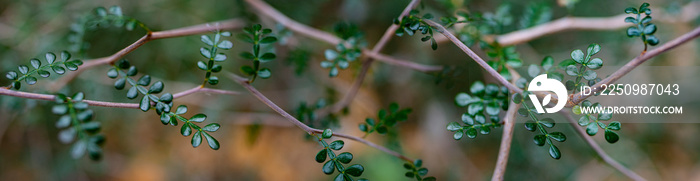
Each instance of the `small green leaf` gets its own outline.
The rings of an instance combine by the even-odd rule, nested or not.
[[[478,95],[484,92],[485,87],[483,83],[480,81],[475,81],[470,88],[470,92],[475,95]]]
[[[210,132],[214,132],[217,131],[220,127],[221,126],[217,123],[211,123],[207,125],[202,128],[202,130]]]
[[[654,46],[658,44],[659,43],[659,39],[653,35],[649,35],[645,38],[647,38],[646,41],[648,44]]]
[[[333,149],[334,150],[339,150],[343,148],[344,146],[344,141],[340,140],[335,140],[337,141],[334,141],[329,144],[329,148]]]
[[[202,61],[198,61],[197,64],[198,68],[202,70],[207,70],[208,68],[206,63]]]
[[[196,122],[201,122],[206,121],[204,120],[208,117],[204,114],[200,114],[202,113],[198,114],[197,114],[193,116],[189,119],[189,121]]]
[[[164,94],[158,99],[162,102],[168,103],[172,102],[173,98],[174,99],[173,95],[169,93],[166,93]]]
[[[67,61],[71,58],[71,54],[67,51],[62,51],[61,53],[61,57],[62,61],[66,62]]]
[[[471,115],[475,115],[480,112],[483,111],[484,107],[483,103],[473,103],[475,104],[471,104],[468,106],[467,113]]]
[[[73,146],[71,150],[71,156],[75,159],[82,157],[85,153],[87,144],[83,141],[77,141]]]
[[[563,133],[559,132],[552,132],[554,133],[549,133],[548,136],[553,139],[557,141],[562,142],[566,140],[566,136]]]
[[[326,49],[324,53],[326,60],[334,60],[338,57],[338,53],[333,50],[330,49]]]
[[[605,138],[608,143],[616,143],[619,139],[619,135],[616,133],[610,130],[605,130]]]
[[[126,76],[135,76],[138,72],[137,68],[134,66],[130,66],[132,67],[129,67],[126,74],[128,75]]]
[[[533,140],[535,144],[539,146],[543,146],[545,143],[545,139],[546,139],[545,135],[538,135],[534,136]]]
[[[224,54],[220,53],[218,55],[217,53],[213,59],[214,61],[221,62],[226,60],[227,58],[228,57]]]
[[[54,53],[50,52],[49,52],[45,54],[45,57],[47,61],[49,64],[53,64],[53,63],[56,59],[56,55]]]
[[[27,74],[28,72],[28,67],[25,65],[19,65],[18,68],[19,72],[23,74]]]
[[[587,80],[593,80],[597,77],[597,73],[595,71],[589,70],[585,70],[583,74],[583,78]]]
[[[55,65],[57,66],[53,66],[51,67],[53,71],[57,74],[61,75],[65,73],[65,68],[64,68],[59,65]]]
[[[68,107],[65,105],[62,104],[58,105],[54,105],[52,108],[52,112],[55,114],[60,114],[58,115],[65,114],[66,114],[68,110]]]
[[[600,45],[593,43],[595,44],[590,44],[587,49],[587,53],[589,57],[596,54],[601,50],[601,46]]]
[[[596,70],[602,67],[603,65],[603,63],[602,59],[598,58],[594,58],[592,59],[587,63],[587,67],[591,69]]]
[[[63,115],[63,116],[59,118],[55,125],[56,127],[60,129],[65,128],[69,126],[70,126],[72,120],[71,119],[70,115]]]
[[[6,74],[6,78],[7,78],[11,80],[15,80],[19,77],[18,76],[17,72],[11,71]]]
[[[540,71],[538,66],[537,65],[531,64],[528,68],[528,75],[531,77],[537,77],[535,76],[539,75]]]
[[[187,112],[188,110],[187,106],[183,105],[181,105],[177,107],[175,114],[183,114]]]
[[[217,47],[225,50],[231,49],[233,47],[233,43],[232,42],[227,40],[223,40],[222,42],[217,45]]]
[[[586,129],[587,134],[591,136],[595,136],[593,135],[597,134],[598,130],[598,125],[594,123],[590,123],[590,125],[589,123]]]
[[[346,167],[345,173],[356,177],[361,176],[361,175],[364,171],[364,167],[362,165],[356,164],[354,165],[352,165],[347,168]]]
[[[546,127],[551,128],[555,125],[554,120],[551,118],[544,118],[539,121],[540,123],[541,124]]]
[[[261,44],[266,44],[273,43],[277,41],[277,38],[276,37],[268,36],[270,37],[266,37],[261,40],[260,41]]]
[[[621,123],[617,121],[614,121],[610,123],[607,127],[608,129],[613,130],[620,130],[621,128]]]
[[[37,80],[38,79],[32,76],[27,76],[25,79],[25,81],[27,84],[32,85],[36,84]]]
[[[118,6],[111,6],[109,10],[110,13],[117,16],[123,16],[121,8]]]
[[[547,71],[553,66],[554,62],[552,57],[551,56],[547,56],[542,60],[541,65],[545,71]]]
[[[196,131],[193,136],[191,140],[191,142],[192,146],[196,148],[197,147],[200,145],[201,145],[202,140],[201,136],[202,136],[200,131]]]
[[[138,92],[136,87],[131,87],[128,91],[126,96],[128,97],[126,98],[132,99],[136,98],[138,96]]]
[[[466,106],[472,103],[480,101],[481,99],[477,97],[473,97],[466,93],[459,93],[455,98],[456,104],[462,107]]]
[[[213,58],[211,56],[211,53],[209,49],[202,47],[200,49],[200,54],[206,58],[209,59]]]
[[[30,60],[30,63],[32,66],[33,67],[36,69],[37,69],[41,66],[41,62],[37,59],[34,59],[34,58]]]
[[[467,113],[463,113],[461,117],[462,122],[468,125],[474,125],[474,123],[475,123],[473,118],[468,114]],[[457,125],[459,125],[458,123]]]
[[[328,139],[332,137],[333,133],[331,129],[325,129],[322,134],[322,138],[324,139]]]
[[[201,37],[201,41],[210,46],[213,46],[214,44],[214,43],[210,38],[209,36],[203,35]]]
[[[40,76],[45,78],[50,76],[50,73],[47,71],[41,70],[37,70],[37,74],[41,75]]]
[[[335,165],[333,160],[330,160],[324,164],[322,168],[322,170],[325,174],[329,175],[333,173],[335,169],[334,170],[335,166]]]
[[[460,123],[454,122],[450,122],[452,123],[448,123],[447,128],[448,131],[452,131],[452,132],[461,130],[462,128],[463,127],[458,124]]]
[[[477,130],[473,128],[468,128],[465,132],[467,135],[467,137],[472,138],[472,139],[476,137],[477,133]]]
[[[261,69],[257,72],[258,76],[264,79],[266,79],[271,77],[271,73],[270,69],[266,68],[262,68],[264,69]]]
[[[144,96],[140,102],[139,107],[143,112],[145,112],[149,110],[151,105],[148,96]]]
[[[326,160],[327,156],[327,149],[323,149],[319,151],[315,157],[315,161],[319,163],[323,163]]]
[[[277,56],[273,53],[267,53],[263,54],[260,58],[260,60],[264,61],[265,63],[265,61],[274,60],[276,57]]]
[[[577,63],[582,64],[584,60],[584,53],[580,50],[577,49],[577,50],[572,51],[571,54],[572,59]]]
[[[219,142],[213,137],[207,133],[205,132],[201,133],[203,134],[207,141],[210,148],[212,148],[214,150],[218,150],[220,147]]]
[[[492,101],[488,103],[486,109],[486,113],[489,115],[498,115],[500,111],[501,107],[497,102],[493,101]]]
[[[143,86],[148,86],[150,84],[151,80],[151,79],[150,75],[146,75],[142,76],[142,77],[138,79],[137,84]]]
[[[637,9],[632,7],[629,7],[627,8],[623,11],[627,14],[638,14]]]
[[[351,162],[353,158],[353,155],[351,153],[347,152],[344,152],[340,154],[336,157],[338,161],[342,163],[347,164]]]
[[[157,94],[161,92],[162,92],[162,91],[164,87],[164,85],[162,81],[158,81],[153,84],[153,85],[149,87],[148,93],[151,94]]]
[[[332,67],[329,72],[329,77],[336,77],[338,75],[339,71],[337,67]]]
[[[463,137],[464,133],[462,131],[458,131],[454,133],[453,137],[455,140],[459,140]]]
[[[644,27],[643,33],[647,35],[651,35],[655,33],[657,29],[656,25],[654,24],[648,24],[648,25]]]
[[[626,32],[627,36],[630,37],[640,36],[641,35],[641,31],[638,28],[634,27],[629,27]]]
[[[554,145],[550,145],[549,152],[550,156],[555,159],[559,159],[561,158],[561,154],[559,149],[555,146]]]

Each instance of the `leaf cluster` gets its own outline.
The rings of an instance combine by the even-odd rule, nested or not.
[[[580,126],[586,127],[586,131],[588,135],[593,136],[597,134],[599,130],[599,127],[604,130],[605,139],[609,143],[616,143],[619,139],[619,135],[615,131],[619,131],[621,128],[621,123],[617,121],[613,121],[606,125],[603,121],[608,121],[612,118],[613,114],[605,111],[597,114],[597,115],[585,113],[585,114],[581,111],[582,107],[590,108],[591,109],[597,107],[602,109],[602,105],[598,103],[592,103],[588,100],[584,100],[580,105],[577,105],[572,108],[572,112],[577,115],[582,115],[578,122]]]
[[[484,85],[481,81],[475,81],[470,88],[470,94],[465,92],[459,93],[455,98],[455,102],[458,106],[466,108],[466,112],[461,115],[461,120],[464,125],[457,122],[452,122],[447,125],[447,130],[455,133],[452,137],[456,140],[460,140],[465,135],[470,138],[476,138],[478,131],[482,134],[489,134],[492,128],[500,127],[501,123],[498,115],[503,110],[507,110],[508,106],[508,89],[505,87],[500,87],[495,84]],[[489,123],[486,122],[488,115]]]
[[[84,37],[87,32],[94,30],[100,27],[105,28],[113,26],[114,27],[123,27],[130,32],[138,26],[150,33],[150,29],[145,24],[133,18],[124,15],[121,8],[118,6],[111,6],[109,9],[102,7],[95,8],[92,13],[81,17],[74,23],[70,27],[71,32],[68,36],[68,40],[71,45],[69,49],[74,52],[82,52],[89,47],[89,43],[84,41]]]
[[[355,38],[351,38],[336,45],[335,50],[330,49],[326,49],[324,52],[325,60],[320,63],[321,68],[330,68],[329,77],[335,77],[339,74],[339,69],[346,69],[350,66],[350,62],[357,60],[362,54],[362,49],[366,44],[362,41]]]
[[[408,162],[404,163],[403,167],[409,170],[404,175],[409,178],[414,178],[418,181],[435,181],[436,179],[437,178],[431,176],[423,178],[428,173],[428,169],[423,167],[422,166],[422,161],[421,159],[417,159],[412,162]]]
[[[533,138],[533,143],[539,146],[549,145],[549,154],[552,158],[557,159],[561,159],[561,153],[559,149],[554,145],[552,140],[559,142],[563,142],[566,140],[566,136],[561,132],[549,132],[545,129],[549,128],[553,128],[555,125],[554,120],[550,118],[538,118],[543,114],[537,112],[534,107],[527,104],[524,98],[528,97],[531,93],[528,91],[524,91],[523,94],[517,93],[513,95],[513,102],[517,104],[521,104],[523,106],[518,110],[518,114],[529,119],[524,125],[527,130],[533,132],[539,130],[539,134],[536,134]]]
[[[242,58],[253,61],[253,66],[247,65],[242,66],[240,69],[243,74],[250,76],[252,76],[250,82],[254,82],[254,80],[258,77],[266,79],[271,77],[271,72],[269,68],[263,68],[260,64],[274,60],[276,58],[276,54],[273,52],[269,52],[263,53],[262,46],[274,43],[278,40],[272,33],[272,29],[263,29],[260,24],[256,24],[252,26],[243,28],[244,33],[237,35],[237,38],[245,42],[253,44],[253,48],[252,52],[242,52],[240,55]]]
[[[506,66],[509,66],[513,68],[518,68],[522,66],[522,61],[519,57],[519,55],[516,51],[515,46],[511,46],[503,47],[496,43],[487,45],[486,54],[493,59],[488,61],[489,66],[498,72],[502,76],[507,80],[511,80],[512,76],[510,72]]]
[[[393,20],[393,23],[400,26],[398,30],[394,33],[398,36],[402,36],[405,34],[412,36],[418,32],[426,36],[421,38],[422,42],[430,41],[431,47],[434,51],[439,46],[434,38],[434,32],[438,31],[431,26],[426,23],[423,19],[427,19],[429,20],[433,18],[432,14],[427,13],[422,16],[419,16],[419,10],[411,10],[407,16],[404,16],[400,21],[398,18]]]
[[[205,78],[203,85],[207,83],[214,85],[218,84],[219,80],[217,76],[213,76],[210,74],[220,72],[223,67],[215,62],[224,62],[227,58],[225,54],[216,52],[220,49],[224,50],[228,50],[233,47],[233,43],[228,40],[224,40],[221,38],[231,36],[231,32],[225,32],[217,31],[213,38],[206,35],[201,35],[201,41],[210,47],[200,47],[200,53],[203,57],[208,59],[207,62],[201,61],[197,61],[197,67],[202,70],[206,71]]]
[[[105,140],[105,137],[99,133],[101,126],[101,122],[92,121],[93,115],[93,111],[88,108],[88,104],[83,102],[84,96],[83,92],[79,92],[70,97],[63,94],[58,94],[54,97],[57,104],[53,106],[52,111],[55,114],[62,115],[57,121],[55,125],[58,129],[63,129],[58,136],[60,142],[67,144],[75,141],[71,149],[71,154],[74,159],[82,157],[86,151],[92,160],[99,160],[102,156],[102,146]]]
[[[380,134],[385,134],[389,131],[389,127],[393,127],[397,122],[404,121],[408,119],[408,114],[412,112],[412,109],[408,108],[403,109],[399,109],[399,105],[396,103],[391,103],[388,110],[383,109],[378,112],[377,116],[377,120],[370,118],[366,118],[365,123],[361,123],[358,127],[361,131],[366,133],[365,137],[366,136],[375,131]]]
[[[51,52],[45,53],[45,59],[47,64],[42,65],[42,63],[38,58],[33,58],[30,60],[30,64],[34,69],[30,70],[29,66],[23,65],[19,65],[17,69],[19,72],[14,71],[10,71],[6,74],[6,78],[13,80],[9,87],[19,90],[21,87],[21,81],[24,80],[26,84],[32,85],[36,84],[38,80],[35,74],[39,75],[41,77],[46,78],[50,76],[50,72],[47,70],[50,70],[57,74],[61,75],[65,73],[67,69],[71,71],[76,71],[79,66],[84,63],[80,60],[70,60],[71,54],[66,51],[61,52],[61,57],[59,61],[55,54]]]
[[[650,22],[652,19],[651,15],[652,11],[649,9],[650,3],[644,3],[637,9],[633,7],[629,7],[625,9],[625,13],[628,14],[636,15],[636,17],[627,17],[624,21],[629,23],[633,23],[635,26],[628,27],[626,33],[628,37],[640,37],[645,45],[645,52],[648,45],[654,46],[659,43],[659,39],[653,35],[657,29],[656,25]],[[645,14],[644,18],[641,17]]]
[[[324,163],[322,167],[323,172],[328,175],[333,174],[336,170],[340,173],[333,179],[336,181],[352,181],[355,179],[352,177],[357,177],[361,176],[364,171],[364,167],[359,164],[354,164],[346,167],[344,164],[349,164],[353,158],[353,154],[346,152],[341,153],[336,155],[333,150],[338,151],[344,147],[344,141],[340,140],[333,141],[329,144],[323,139],[328,139],[332,137],[333,133],[330,129],[326,129],[321,135],[317,135],[318,141],[323,148],[316,154],[315,159],[318,163]],[[367,179],[362,178],[357,181],[367,181]]]
[[[571,52],[571,59],[564,60],[560,65],[562,66],[566,66],[565,70],[566,74],[575,78],[574,80],[569,80],[565,83],[566,89],[574,92],[583,86],[587,85],[592,86],[598,81],[601,81],[597,74],[594,70],[600,69],[603,65],[603,60],[600,58],[593,58],[591,57],[601,51],[601,46],[595,43],[589,45],[587,49],[587,53],[585,55],[582,50],[577,49]],[[583,81],[586,80],[587,82]]]

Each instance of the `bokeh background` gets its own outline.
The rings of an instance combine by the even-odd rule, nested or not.
[[[176,104],[187,104],[190,108],[189,114],[206,113],[209,120],[223,125],[214,135],[221,142],[221,150],[214,151],[206,147],[192,148],[190,139],[179,134],[179,127],[163,126],[156,115],[138,110],[92,107],[107,139],[102,160],[95,162],[86,158],[72,159],[69,152],[71,146],[59,143],[54,122],[60,117],[51,113],[52,102],[0,96],[0,180],[329,180],[333,177],[324,175],[314,157],[320,146],[252,96],[245,93],[236,96],[197,94],[176,100]],[[464,109],[454,105],[454,95],[466,91],[475,80],[494,82],[479,66],[452,44],[442,43],[436,52],[416,37],[394,37],[382,52],[396,57],[427,64],[455,66],[462,72],[453,78],[450,86],[445,83],[435,84],[435,76],[377,62],[373,65],[364,85],[344,116],[332,128],[338,132],[362,136],[356,126],[393,102],[414,109],[407,121],[399,123],[395,131],[385,135],[371,134],[367,139],[400,152],[412,158],[421,158],[430,175],[442,180],[489,180],[495,166],[502,130],[497,128],[488,135],[455,141],[445,127],[449,122],[458,121]],[[613,158],[650,180],[700,180],[700,156],[698,106],[697,89],[698,41],[694,40],[645,63],[645,68],[633,71],[633,80],[642,83],[682,83],[684,91],[678,97],[624,98],[609,103],[632,101],[647,105],[685,105],[683,115],[615,115],[614,119],[622,122],[621,140],[614,144],[605,143],[602,133],[593,137]],[[120,5],[125,15],[138,19],[155,31],[235,18],[261,23],[281,35],[283,31],[270,19],[256,17],[256,12],[242,1],[144,0],[103,1],[33,0],[0,0],[0,70],[3,74],[49,51],[58,52],[67,49],[70,24],[96,7]],[[278,59],[265,65],[273,70],[272,79],[256,81],[253,85],[287,111],[293,114],[301,102],[313,103],[320,99],[338,100],[346,93],[359,70],[359,62],[354,62],[336,78],[328,78],[327,71],[319,66],[324,50],[334,46],[288,33],[283,43],[274,47],[278,54]],[[546,149],[532,144],[533,133],[526,131],[520,122],[516,126],[505,180],[627,180],[624,176],[604,163],[567,123],[560,123],[551,130],[564,132],[569,139],[557,145],[564,156],[559,160],[550,159]],[[370,48],[407,4],[408,0],[275,0],[266,2],[296,21],[330,32],[338,22],[354,24],[363,32]],[[196,62],[203,59],[197,50],[203,45],[197,35],[150,42],[126,56],[140,71],[166,83],[166,92],[178,92],[193,87],[203,81],[203,72],[196,68]],[[637,55],[642,48],[639,38],[626,38],[624,29],[605,31],[568,31],[547,36],[516,46],[525,65],[538,64],[545,55],[552,55],[557,63],[567,58],[572,49],[584,49],[591,43],[600,43],[604,49],[599,55],[607,66],[620,66]],[[467,10],[471,12],[494,12],[501,4],[510,4],[514,23],[495,33],[505,33],[519,29],[518,22],[528,5],[537,4],[550,7],[553,19],[566,16],[603,17],[618,15],[628,6],[638,7],[642,1],[580,1],[570,8],[559,5],[571,0],[497,1],[455,0],[425,0],[423,11],[432,13],[438,17],[451,15],[455,10]],[[135,102],[125,98],[126,91],[115,90],[106,75],[107,65],[85,71],[67,86],[55,91],[51,83],[57,78],[42,79],[34,86],[23,86],[22,91],[45,93],[74,93],[82,90],[88,99],[120,102]],[[347,141],[344,150],[355,154],[354,163],[362,163],[366,168],[362,177],[374,180],[407,180],[401,160],[357,142]],[[102,28],[85,35],[91,46],[87,52],[73,56],[84,59],[108,56],[143,36],[143,30],[128,31],[118,28]],[[654,21],[659,27],[657,34],[662,44],[696,27],[699,19],[691,18],[687,21]],[[222,64],[225,71],[238,72],[238,67],[251,63],[235,55],[251,49],[251,45],[232,39],[235,48],[225,52],[230,58]],[[685,17],[681,10],[691,1],[650,1],[654,14],[663,14],[667,17]],[[307,56],[304,72],[297,76],[291,57]],[[213,88],[244,91],[239,85],[221,76],[221,83]],[[2,77],[0,85],[8,85],[9,81]],[[524,75],[527,71],[525,66],[517,70]],[[484,52],[475,46],[477,53],[485,57]],[[606,101],[594,96],[594,101]]]

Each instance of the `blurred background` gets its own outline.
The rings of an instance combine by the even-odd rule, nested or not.
[[[51,113],[52,102],[0,96],[0,180],[329,180],[333,177],[324,175],[314,157],[321,147],[301,131],[246,92],[242,87],[221,75],[221,83],[213,88],[245,92],[240,95],[193,94],[174,102],[189,105],[188,117],[197,113],[207,113],[208,121],[220,123],[223,127],[213,135],[221,142],[221,149],[215,151],[203,146],[192,148],[189,137],[180,136],[179,127],[162,126],[157,115],[138,110],[91,107],[106,139],[102,161],[92,161],[87,158],[71,159],[70,146],[58,142],[55,121],[60,117]],[[121,6],[125,15],[139,20],[155,31],[235,18],[263,24],[281,37],[280,43],[272,48],[277,52],[277,59],[264,65],[273,70],[272,79],[255,81],[254,85],[273,101],[294,115],[302,102],[313,104],[322,99],[332,104],[346,94],[359,70],[360,62],[354,62],[336,78],[328,78],[328,70],[320,67],[324,50],[335,46],[290,33],[269,19],[256,16],[256,12],[242,1],[143,0],[103,1],[80,1],[0,0],[0,70],[3,74],[47,52],[67,50],[71,24],[97,7]],[[445,127],[449,122],[458,121],[465,109],[454,105],[454,95],[465,92],[474,81],[494,82],[478,65],[451,43],[442,43],[435,52],[417,36],[392,37],[382,52],[395,57],[426,64],[455,66],[461,73],[439,84],[435,84],[436,76],[378,62],[374,63],[359,93],[344,115],[337,121],[322,124],[336,131],[358,136],[365,135],[356,127],[368,117],[376,118],[376,112],[394,102],[414,110],[407,121],[401,122],[387,135],[371,134],[367,139],[413,158],[421,158],[430,175],[442,180],[489,180],[496,162],[502,129],[495,129],[489,134],[455,141]],[[649,61],[619,82],[681,84],[681,95],[673,97],[623,97],[606,100],[596,96],[590,100],[610,105],[627,101],[647,105],[684,105],[683,115],[616,115],[612,118],[623,123],[619,142],[609,145],[600,133],[593,137],[611,156],[649,180],[700,180],[700,144],[696,139],[700,131],[697,91],[698,41],[694,40]],[[604,163],[567,123],[561,123],[550,130],[566,133],[568,141],[557,144],[563,155],[560,160],[550,159],[546,148],[532,144],[533,133],[526,131],[521,123],[516,125],[505,180],[628,180],[625,176]],[[332,33],[339,24],[354,25],[362,32],[370,49],[407,4],[409,0],[268,0],[269,4],[296,21]],[[639,38],[627,38],[624,28],[610,31],[568,31],[546,36],[515,46],[525,65],[517,71],[526,76],[528,64],[539,64],[544,56],[552,55],[556,63],[568,58],[573,49],[585,49],[591,43],[599,43],[604,49],[599,55],[611,69],[600,70],[599,77],[605,77],[640,53],[643,48]],[[457,10],[486,13],[495,11],[505,3],[514,22],[493,33],[502,34],[523,28],[520,22],[528,8],[547,8],[552,20],[566,16],[587,17],[608,17],[622,14],[626,6],[639,7],[642,1],[608,1],[544,0],[522,1],[425,0],[422,12],[429,12],[437,17],[450,16]],[[203,60],[198,49],[204,45],[197,35],[149,42],[125,57],[142,72],[166,83],[165,92],[180,92],[203,82],[204,73],[196,68],[196,61]],[[22,91],[51,94],[56,92],[71,94],[82,90],[88,99],[118,102],[136,102],[125,98],[126,91],[115,90],[106,74],[110,66],[99,66],[85,71],[67,86],[53,92],[50,82],[57,79],[55,75],[32,86],[24,85]],[[696,1],[648,1],[652,6],[654,21],[659,28],[656,34],[662,44],[698,26],[697,13],[682,11],[683,7],[698,8]],[[365,166],[364,178],[375,180],[411,180],[404,176],[403,161],[371,147],[348,140],[344,150],[355,154],[354,162]],[[112,27],[89,32],[84,36],[91,48],[73,56],[85,60],[110,55],[135,41],[144,34],[143,30],[128,31]],[[231,38],[234,48],[225,52],[230,58],[222,63],[224,70],[238,73],[238,67],[252,63],[237,56],[241,51],[250,51],[252,45]],[[9,85],[9,80],[1,78],[0,85]],[[486,57],[483,51],[474,46],[478,54]],[[555,120],[565,122],[561,116],[554,115]]]

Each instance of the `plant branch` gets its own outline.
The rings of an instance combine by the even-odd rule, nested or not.
[[[628,177],[634,180],[640,181],[645,179],[636,173],[629,169],[625,167],[615,160],[610,156],[588,135],[582,127],[578,126],[578,123],[572,116],[569,112],[560,111],[559,113],[565,116],[565,117],[570,123],[574,129],[599,156],[607,163],[611,166],[624,174]]]
[[[348,92],[341,100],[334,104],[330,107],[326,109],[319,110],[316,117],[321,118],[326,117],[328,114],[333,113],[340,112],[341,110],[349,105],[357,94],[364,81],[365,77],[375,59],[369,54],[375,55],[379,55],[379,53],[390,39],[394,36],[395,31],[400,27],[396,24],[392,24],[385,32],[378,42],[371,51],[366,52],[362,52],[369,56],[364,58],[363,63],[361,69],[352,86]],[[401,19],[409,13],[421,0],[412,0],[403,11],[399,16],[398,19]]]
[[[503,77],[495,70],[488,65],[486,61],[485,61],[474,52],[467,46],[451,33],[447,30],[441,25],[431,20],[424,19],[423,21],[433,27],[437,28],[437,31],[443,34],[447,39],[451,41],[458,47],[475,61],[483,68],[492,76],[498,80],[498,82],[505,86],[512,91],[519,93],[524,92],[519,88],[509,82]]]
[[[3,95],[17,97],[31,99],[42,100],[55,101],[55,95],[34,93],[18,91],[8,89],[0,88],[0,95]],[[216,89],[205,88],[198,86],[191,89],[176,93],[173,95],[173,99],[175,99],[188,95],[195,93],[202,92],[214,93],[219,94],[237,95],[241,93],[233,91],[222,90]],[[86,99],[82,101],[92,106],[107,107],[122,108],[139,109],[139,103],[121,103],[101,101],[93,100],[88,100]]]
[[[519,108],[521,104],[516,104],[510,100],[509,107],[505,114],[503,121],[504,126],[502,138],[498,156],[495,169],[492,177],[492,181],[502,181],[504,176],[507,164],[512,141],[515,123],[515,114]],[[513,84],[521,76],[510,66],[506,65],[507,69],[512,72],[513,79],[512,80]]]
[[[232,73],[229,73],[229,77],[249,91],[254,96],[259,100],[288,120],[290,122],[301,129],[305,131],[307,134],[312,135],[323,132],[323,130],[313,128],[301,122],[278,106],[270,100],[249,83],[249,80]],[[339,137],[348,139],[356,141],[385,152],[406,161],[414,161],[409,158],[387,148],[373,143],[358,137],[345,134],[337,133],[333,133],[333,135]]]
[[[335,45],[342,43],[342,39],[329,33],[313,28],[295,21],[286,16],[275,9],[268,4],[260,0],[246,0],[246,2],[254,8],[258,10],[258,12],[272,19],[293,31],[301,35],[305,36],[324,42]],[[378,54],[366,54],[371,50],[363,49],[363,54],[371,57],[379,61],[385,62],[392,65],[403,66],[409,68],[418,70],[422,72],[425,70],[434,70],[436,66],[424,65],[412,62],[405,60],[393,59],[391,60],[383,59],[390,56],[377,53]],[[398,63],[395,61],[401,61],[407,63]],[[435,71],[442,70],[441,68]],[[416,67],[421,67],[417,69]]]
[[[542,24],[529,28],[523,29],[500,35],[488,35],[483,38],[488,42],[493,42],[495,39],[500,45],[505,46],[519,44],[523,43],[548,35],[560,32],[575,30],[615,30],[631,26],[631,24],[623,21],[627,17],[631,15],[627,14],[620,14],[615,16],[605,17],[598,17],[594,18],[588,17],[564,17]],[[667,12],[660,12],[653,18],[664,22],[674,23],[683,22],[689,22],[700,16],[700,12],[696,10],[700,8],[700,2],[691,2],[683,6],[678,15],[672,15]],[[436,41],[440,43],[447,41],[445,38],[436,38]]]
[[[152,32],[145,35],[133,43],[112,55],[105,57],[88,60],[86,60],[84,64],[80,66],[78,70],[61,78],[49,86],[49,90],[54,91],[54,92],[65,86],[69,82],[79,75],[83,71],[99,65],[111,64],[127,55],[144,44],[152,40],[177,37],[205,33],[220,30],[238,29],[244,27],[244,21],[237,19],[231,19],[223,21],[214,22],[191,26],[168,30]]]
[[[591,87],[593,93],[585,95],[579,94],[569,95],[574,98],[567,103],[567,107],[571,107],[578,104],[592,95],[597,92],[602,91],[601,87],[604,85],[610,84],[618,80],[625,75],[630,72],[635,68],[646,61],[660,54],[672,49],[676,47],[700,36],[700,26],[693,30],[656,48],[638,56],[631,60],[626,64],[608,77],[600,81]]]

